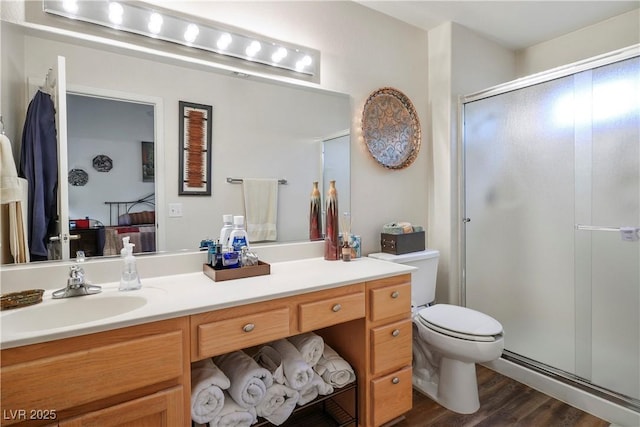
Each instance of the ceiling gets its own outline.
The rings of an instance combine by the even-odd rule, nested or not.
[[[467,1],[441,1],[421,0],[405,1],[401,0],[390,1],[357,0],[358,3],[423,29],[430,30],[445,22],[450,21],[463,25],[508,48],[516,50],[531,46],[624,13],[640,7],[640,0],[630,1],[560,1],[556,0],[542,1],[513,0],[509,1],[487,1],[483,0]]]

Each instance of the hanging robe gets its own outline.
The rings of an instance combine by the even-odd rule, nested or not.
[[[56,233],[58,170],[57,139],[55,119],[55,107],[50,95],[42,91],[38,91],[30,103],[28,108],[23,131],[20,164],[20,175],[28,180],[28,227],[29,249],[32,260],[47,260],[47,249],[48,237]]]

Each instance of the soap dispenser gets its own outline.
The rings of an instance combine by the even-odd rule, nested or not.
[[[120,282],[119,290],[121,291],[136,290],[141,288],[141,282],[137,270],[136,261],[133,255],[133,250],[134,244],[129,242],[130,238],[130,236],[123,237],[123,248],[121,251],[121,256],[123,259],[124,264]]]

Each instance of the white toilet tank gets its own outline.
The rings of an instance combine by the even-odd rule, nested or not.
[[[407,253],[408,254],[397,255],[386,253],[375,253],[369,254],[369,257],[387,261],[409,265],[416,267],[416,271],[412,272],[412,305],[419,306],[434,302],[435,297],[437,270],[439,255],[439,250],[427,249],[423,251]]]

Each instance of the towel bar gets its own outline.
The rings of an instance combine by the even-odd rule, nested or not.
[[[227,177],[226,180],[227,183],[234,184],[242,183],[244,179],[240,178],[235,178]],[[288,184],[288,181],[285,179],[280,179],[279,178],[278,183],[284,185]]]

